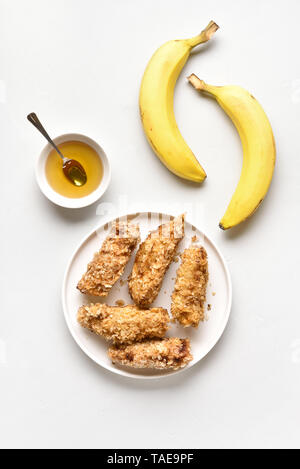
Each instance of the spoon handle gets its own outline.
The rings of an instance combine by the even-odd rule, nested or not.
[[[66,159],[63,155],[59,149],[50,137],[39,120],[36,114],[34,113],[30,113],[27,117],[27,118],[40,132],[47,140],[57,152],[61,157],[64,161]]]

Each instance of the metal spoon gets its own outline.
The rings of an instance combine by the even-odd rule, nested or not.
[[[87,176],[85,171],[81,164],[78,161],[64,157],[59,149],[50,137],[42,125],[35,113],[30,113],[26,118],[36,127],[52,146],[63,160],[63,166],[62,168],[65,175],[75,186],[79,187],[84,185],[87,181]]]

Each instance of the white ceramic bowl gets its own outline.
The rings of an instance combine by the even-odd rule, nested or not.
[[[97,201],[106,191],[111,179],[111,170],[108,158],[101,146],[89,137],[75,133],[68,133],[70,134],[65,134],[53,139],[54,143],[58,145],[68,141],[79,141],[87,144],[95,150],[101,160],[103,168],[103,177],[99,186],[96,190],[87,196],[80,198],[68,198],[57,193],[50,185],[46,176],[45,167],[48,155],[53,149],[51,145],[47,144],[42,151],[38,159],[36,166],[36,178],[41,191],[53,203],[62,207],[69,208],[73,208],[73,209],[86,207]]]

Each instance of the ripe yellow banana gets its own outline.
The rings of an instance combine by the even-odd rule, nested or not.
[[[194,47],[209,40],[219,27],[211,21],[201,34],[191,39],[169,41],[158,49],[150,60],[143,76],[140,92],[140,109],[141,117],[146,136],[153,150],[170,171],[182,178],[201,183],[207,175],[184,140],[177,126],[174,114],[173,102],[174,90],[177,79],[191,52]]]
[[[206,84],[195,75],[191,75],[189,78],[190,83],[198,90],[206,92],[212,95],[232,120],[238,130],[242,143],[244,156],[241,177],[235,192],[224,216],[219,225],[224,230],[228,229],[242,222],[252,215],[262,202],[269,188],[272,179],[276,157],[276,151],[274,137],[270,123],[263,109],[256,99],[247,91],[237,86],[227,86],[219,87]]]

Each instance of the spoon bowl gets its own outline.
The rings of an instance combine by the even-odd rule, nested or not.
[[[40,189],[44,196],[53,203],[61,207],[72,209],[77,209],[90,206],[101,198],[106,191],[110,183],[111,177],[111,169],[109,160],[103,148],[93,139],[85,135],[78,133],[69,133],[58,136],[53,139],[55,144],[59,147],[65,143],[71,141],[77,141],[88,145],[96,151],[103,168],[103,177],[98,187],[95,191],[84,197],[78,198],[69,198],[58,193],[53,188],[49,183],[47,176],[46,167],[49,156],[52,150],[52,146],[48,143],[42,150],[36,161],[35,173],[37,182]]]

